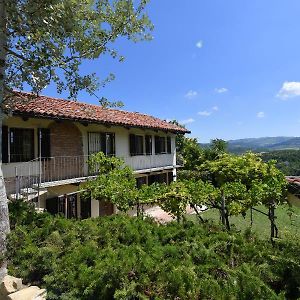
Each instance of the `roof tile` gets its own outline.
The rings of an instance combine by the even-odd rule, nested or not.
[[[45,96],[34,96],[30,93],[16,92],[12,102],[10,105],[10,111],[15,115],[20,115],[44,118],[59,119],[65,119],[84,122],[126,126],[168,131],[176,133],[189,133],[190,131],[182,127],[151,116],[135,112],[129,112],[122,110],[112,109],[90,104],[75,101],[56,98]]]

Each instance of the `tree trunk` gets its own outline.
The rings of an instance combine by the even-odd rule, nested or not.
[[[0,257],[4,256],[6,249],[6,237],[10,230],[9,224],[8,205],[2,170],[2,126],[3,114],[2,107],[4,96],[5,65],[6,57],[6,50],[5,50],[7,38],[6,31],[6,25],[5,0],[0,0]],[[2,259],[0,262],[0,282],[7,273],[7,265],[6,261]]]
[[[137,217],[141,216],[140,215],[140,204],[138,200],[136,207],[137,213]]]
[[[203,224],[204,222],[204,220],[201,216],[196,206],[197,205],[191,204],[191,206],[194,210],[195,211],[197,216],[200,222],[201,221]]]
[[[226,216],[225,218],[226,210],[225,212],[226,208],[226,200],[224,195],[222,191],[222,196],[221,211],[221,220],[223,225],[226,226]]]
[[[225,217],[225,225],[227,230],[230,231],[231,229],[229,220],[229,216],[226,210]]]
[[[275,223],[275,204],[273,200],[270,204],[269,209],[269,218],[271,225],[271,230],[270,234],[271,242],[274,243],[274,238],[278,238],[278,229]]]

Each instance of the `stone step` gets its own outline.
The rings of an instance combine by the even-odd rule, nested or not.
[[[0,285],[0,299],[2,299],[1,296],[6,296],[9,294],[14,293],[23,288],[22,281],[22,279],[7,275],[3,278],[3,279]]]
[[[40,289],[39,287],[35,286],[32,286],[25,288],[14,293],[10,294],[7,296],[7,300],[42,300],[46,299],[46,294],[47,294],[45,289]]]

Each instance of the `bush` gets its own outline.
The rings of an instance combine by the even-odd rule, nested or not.
[[[9,237],[8,248],[9,269],[11,274],[22,277],[27,282],[38,284],[48,289],[48,299],[286,299],[297,299],[300,295],[300,263],[299,244],[291,239],[287,243],[280,242],[273,248],[268,242],[258,240],[249,230],[245,235],[224,232],[222,228],[209,223],[202,225],[186,222],[182,224],[172,223],[160,225],[149,219],[132,218],[125,216],[116,216],[78,221],[42,214],[37,216],[34,213],[30,223],[27,217],[18,222]]]

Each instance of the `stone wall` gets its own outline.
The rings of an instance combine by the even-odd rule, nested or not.
[[[49,126],[50,130],[51,155],[52,156],[79,156],[83,155],[83,146],[82,135],[79,129],[71,122],[64,121],[60,122],[54,122]]]

